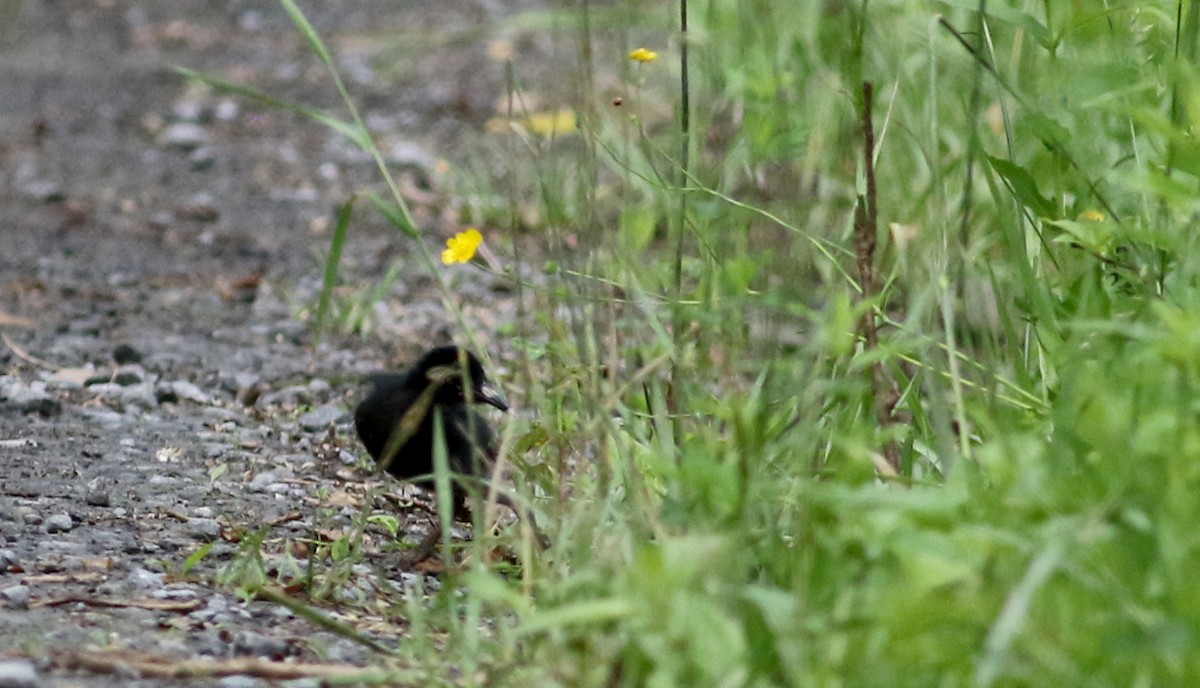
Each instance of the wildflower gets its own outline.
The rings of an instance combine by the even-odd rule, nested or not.
[[[576,113],[571,108],[563,108],[557,111],[550,111],[533,113],[528,116],[524,123],[530,131],[543,136],[563,135],[572,133],[577,130],[577,120]]]
[[[658,56],[657,53],[646,48],[637,48],[629,53],[629,58],[637,62],[646,63],[656,60]]]
[[[450,265],[456,263],[465,263],[471,260],[484,239],[481,234],[476,228],[471,228],[457,234],[446,241],[447,247],[442,254],[442,260],[445,265]]]
[[[1082,211],[1078,216],[1078,220],[1097,222],[1103,222],[1107,219],[1105,215],[1093,209]]]

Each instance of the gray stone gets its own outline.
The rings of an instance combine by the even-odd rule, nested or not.
[[[331,404],[325,404],[301,416],[298,421],[302,429],[311,432],[317,432],[327,429],[330,425],[334,425],[348,421],[350,416],[348,411],[339,406]]]
[[[233,642],[234,649],[237,654],[271,658],[285,656],[288,651],[288,645],[286,641],[265,634],[250,630],[243,630],[235,634]]]
[[[203,145],[190,152],[189,159],[193,170],[198,171],[209,169],[216,162],[216,155],[213,148],[207,145]]]
[[[207,518],[190,518],[187,524],[187,532],[195,537],[212,539],[213,538],[219,537],[221,529],[219,524],[215,519]]]
[[[159,589],[163,586],[164,574],[152,572],[142,567],[136,567],[130,573],[128,577],[129,582],[137,588],[146,589]]]
[[[45,522],[46,528],[48,533],[68,532],[75,526],[69,514],[55,514],[48,517]]]
[[[123,408],[134,407],[138,407],[146,409],[151,409],[156,407],[158,403],[153,384],[147,382],[143,382],[122,388],[120,395],[120,401]]]
[[[0,688],[36,688],[42,685],[33,662],[26,660],[0,661]]]
[[[146,378],[146,370],[140,365],[135,363],[131,363],[120,366],[113,376],[111,381],[116,384],[125,387],[137,384],[143,382]]]
[[[86,484],[85,503],[91,506],[107,507],[111,505],[111,492],[112,480],[99,475]]]
[[[12,608],[19,609],[27,609],[31,596],[31,591],[27,586],[21,585],[13,585],[0,590],[0,595]]]
[[[62,412],[62,404],[57,398],[46,391],[46,382],[36,381],[29,385],[11,378],[6,378],[0,385],[0,398],[5,399],[8,406],[23,414],[31,414],[36,413],[46,417],[57,416]]]
[[[171,388],[178,399],[195,402],[201,404],[212,404],[212,398],[199,387],[193,383],[188,381],[179,380],[170,383]]]
[[[159,143],[164,146],[189,151],[193,150],[209,143],[209,135],[203,126],[189,122],[176,122],[164,128],[159,137]]]
[[[18,191],[24,195],[35,199],[44,203],[57,203],[66,199],[66,193],[60,184],[51,180],[43,179],[34,179],[18,185]]]

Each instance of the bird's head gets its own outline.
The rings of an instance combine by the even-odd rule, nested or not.
[[[443,346],[428,351],[413,368],[413,375],[422,386],[436,385],[437,389],[434,395],[434,403],[450,405],[470,402],[487,404],[506,412],[509,408],[503,397],[486,376],[482,364],[474,354],[455,346]]]

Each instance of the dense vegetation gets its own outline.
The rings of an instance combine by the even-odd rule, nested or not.
[[[486,139],[455,179],[469,217],[518,284],[522,317],[504,332],[522,353],[507,388],[530,410],[505,428],[505,456],[519,468],[519,487],[555,541],[546,553],[505,534],[523,554],[517,570],[496,568],[479,555],[431,598],[397,594],[392,610],[408,626],[398,652],[407,676],[465,685],[834,686],[1182,686],[1200,679],[1200,473],[1200,148],[1192,131],[1200,113],[1197,3],[1141,2],[692,0],[686,40],[679,33],[680,6],[633,2],[570,8],[523,18],[573,49],[571,117],[554,133],[528,109],[517,63],[508,123],[518,135]],[[375,201],[402,229],[417,233],[397,197]],[[657,61],[629,60],[638,46],[657,51]],[[424,262],[435,275],[437,243],[430,238]]]

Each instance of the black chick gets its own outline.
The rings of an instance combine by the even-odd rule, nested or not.
[[[372,389],[354,413],[356,431],[367,450],[379,466],[398,478],[429,484],[434,470],[435,407],[440,410],[449,466],[457,475],[487,479],[495,452],[492,433],[485,419],[470,408],[470,403],[485,403],[506,412],[508,405],[487,379],[480,361],[471,353],[454,346],[443,346],[428,351],[407,372],[377,375],[371,378]],[[452,485],[456,518],[464,518],[469,501],[467,491],[458,479]]]

